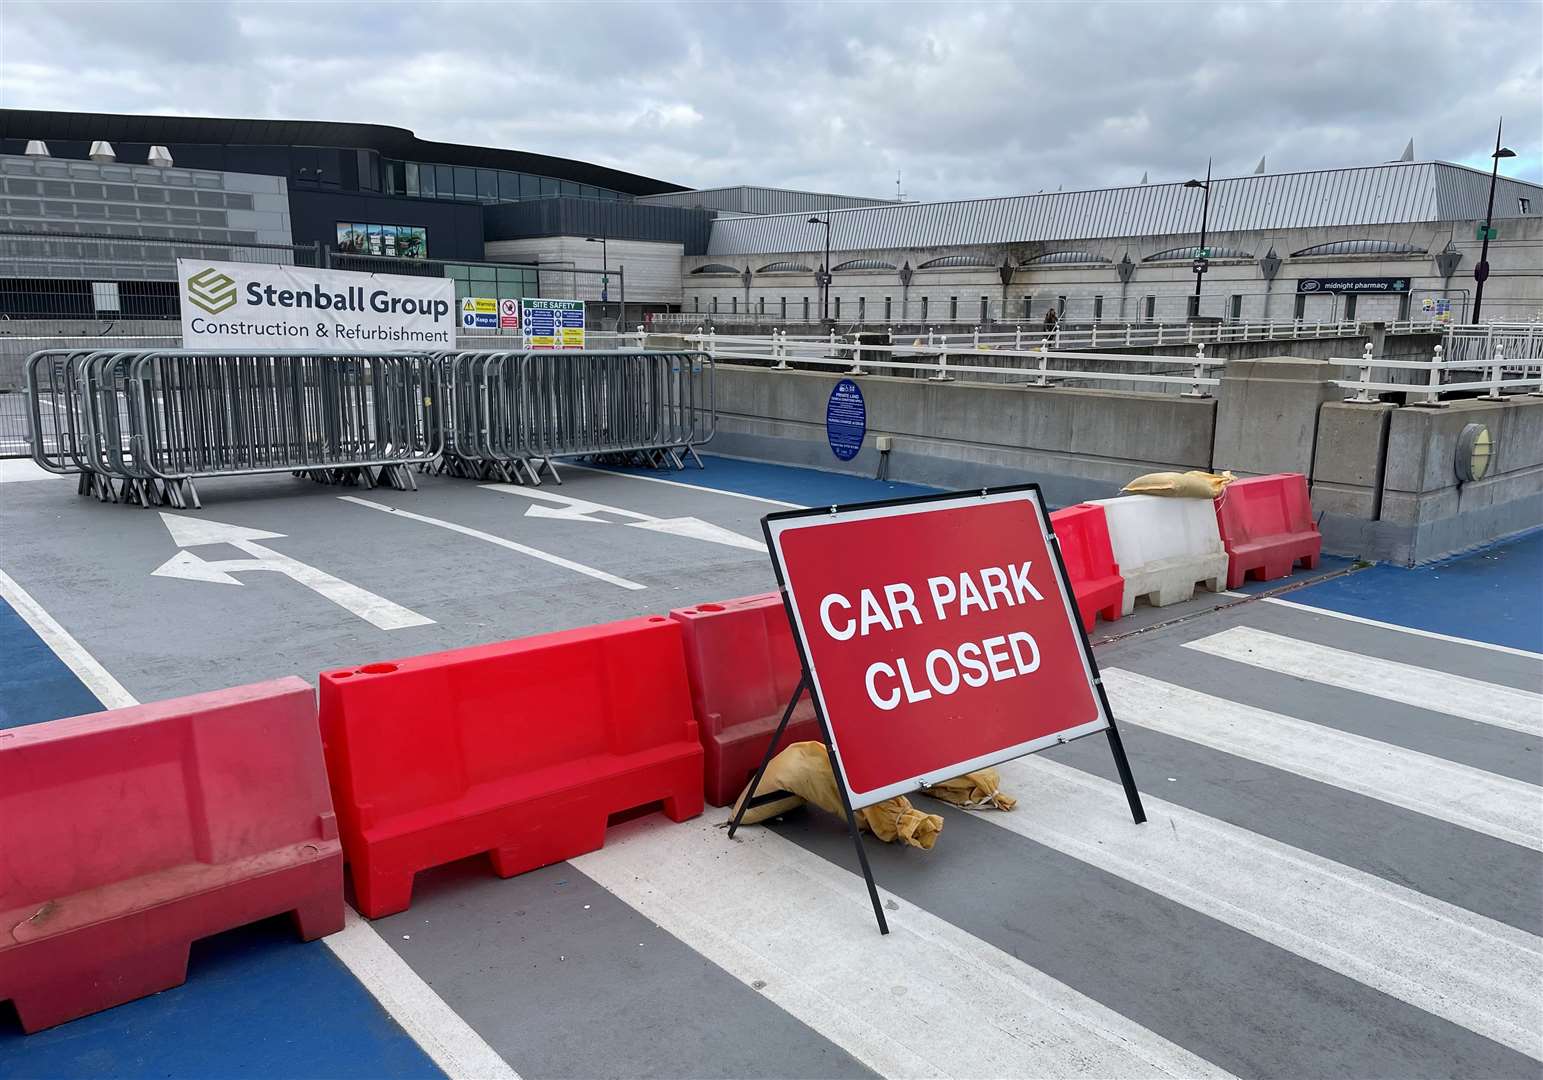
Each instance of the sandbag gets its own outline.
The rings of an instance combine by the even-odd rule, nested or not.
[[[1172,497],[1214,499],[1236,478],[1230,471],[1216,474],[1199,471],[1182,472],[1158,472],[1146,474],[1131,481],[1121,490],[1125,493]]]
[[[781,790],[789,792],[793,797],[750,808],[745,813],[741,823],[754,824],[785,813],[809,802],[834,815],[844,818],[844,808],[831,768],[825,744],[814,741],[793,743],[771,760],[755,792],[757,795]],[[908,845],[924,849],[931,849],[944,824],[941,816],[919,812],[905,797],[896,797],[855,811],[859,826],[885,842],[902,841]],[[735,804],[735,811],[751,794],[748,785]]]
[[[969,809],[995,808],[1004,811],[1012,811],[1016,806],[1018,800],[1000,791],[1000,776],[995,768],[986,768],[925,788],[923,794]]]

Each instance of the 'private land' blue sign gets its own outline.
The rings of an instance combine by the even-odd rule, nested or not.
[[[851,461],[861,449],[866,433],[866,409],[864,399],[858,386],[852,379],[843,379],[834,387],[828,400],[826,422],[827,434],[830,446],[835,456],[842,461]]]

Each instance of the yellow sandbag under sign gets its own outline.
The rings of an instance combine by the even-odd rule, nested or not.
[[[809,802],[837,816],[845,816],[824,743],[808,741],[790,745],[770,762],[755,794],[785,791],[792,794],[785,798],[746,810],[742,823],[755,824],[789,812]],[[930,850],[944,824],[940,815],[922,813],[902,795],[855,811],[860,826],[888,843],[898,839],[912,846]],[[925,794],[969,809],[990,807],[1010,812],[1016,805],[1016,799],[1000,791],[1000,779],[996,769],[986,768],[923,789]],[[749,795],[748,786],[736,802],[736,811]]]
[[[1133,480],[1121,490],[1125,493],[1172,497],[1213,499],[1221,493],[1225,487],[1236,478],[1230,471],[1216,474],[1199,471],[1182,472],[1158,472],[1146,474]]]
[[[791,744],[770,762],[755,794],[783,791],[791,792],[791,798],[748,809],[741,822],[754,824],[795,809],[807,801],[843,819],[844,810],[831,768],[825,744],[813,740]],[[899,839],[912,846],[930,850],[943,827],[941,816],[921,813],[903,795],[855,811],[859,825],[887,843]],[[736,803],[736,811],[750,793],[748,785]]]

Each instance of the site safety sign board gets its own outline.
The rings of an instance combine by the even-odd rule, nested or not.
[[[492,329],[498,327],[498,303],[495,298],[479,297],[464,297],[461,302],[461,324],[464,329]]]
[[[582,301],[523,298],[521,302],[521,319],[527,347],[531,349],[583,349],[585,344],[585,309]]]
[[[785,590],[794,634],[852,806],[856,809],[1111,726],[1071,591],[1050,537],[1048,518],[1037,485],[829,509],[770,514],[762,521],[779,582]]]
[[[233,263],[180,258],[176,261],[183,346],[189,349],[287,349],[352,352],[454,347],[457,313],[453,279],[312,269],[285,265]]]

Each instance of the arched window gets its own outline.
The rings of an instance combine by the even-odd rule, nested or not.
[[[1188,261],[1196,257],[1196,249],[1198,245],[1187,245],[1182,247],[1172,248],[1144,257],[1142,261],[1146,263],[1170,261]],[[1239,249],[1211,246],[1209,259],[1252,259],[1253,255],[1249,252]]]
[[[952,268],[981,267],[993,268],[999,264],[984,256],[976,255],[952,255],[938,258],[920,264],[919,270]]]
[[[800,263],[788,261],[782,261],[768,264],[760,268],[756,273],[813,273],[813,268]]]
[[[1033,266],[1079,264],[1096,264],[1107,265],[1112,261],[1087,251],[1077,250],[1065,250],[1045,253],[1025,260],[1019,266]]]
[[[1355,239],[1327,243],[1311,246],[1292,253],[1292,257],[1309,257],[1365,255],[1423,256],[1427,254],[1426,249],[1405,242],[1367,239]]]
[[[894,265],[877,259],[854,259],[835,265],[832,272],[847,271],[893,271],[897,269]]]
[[[695,275],[724,274],[738,275],[740,272],[737,268],[725,264],[708,264],[692,270],[690,274]]]

